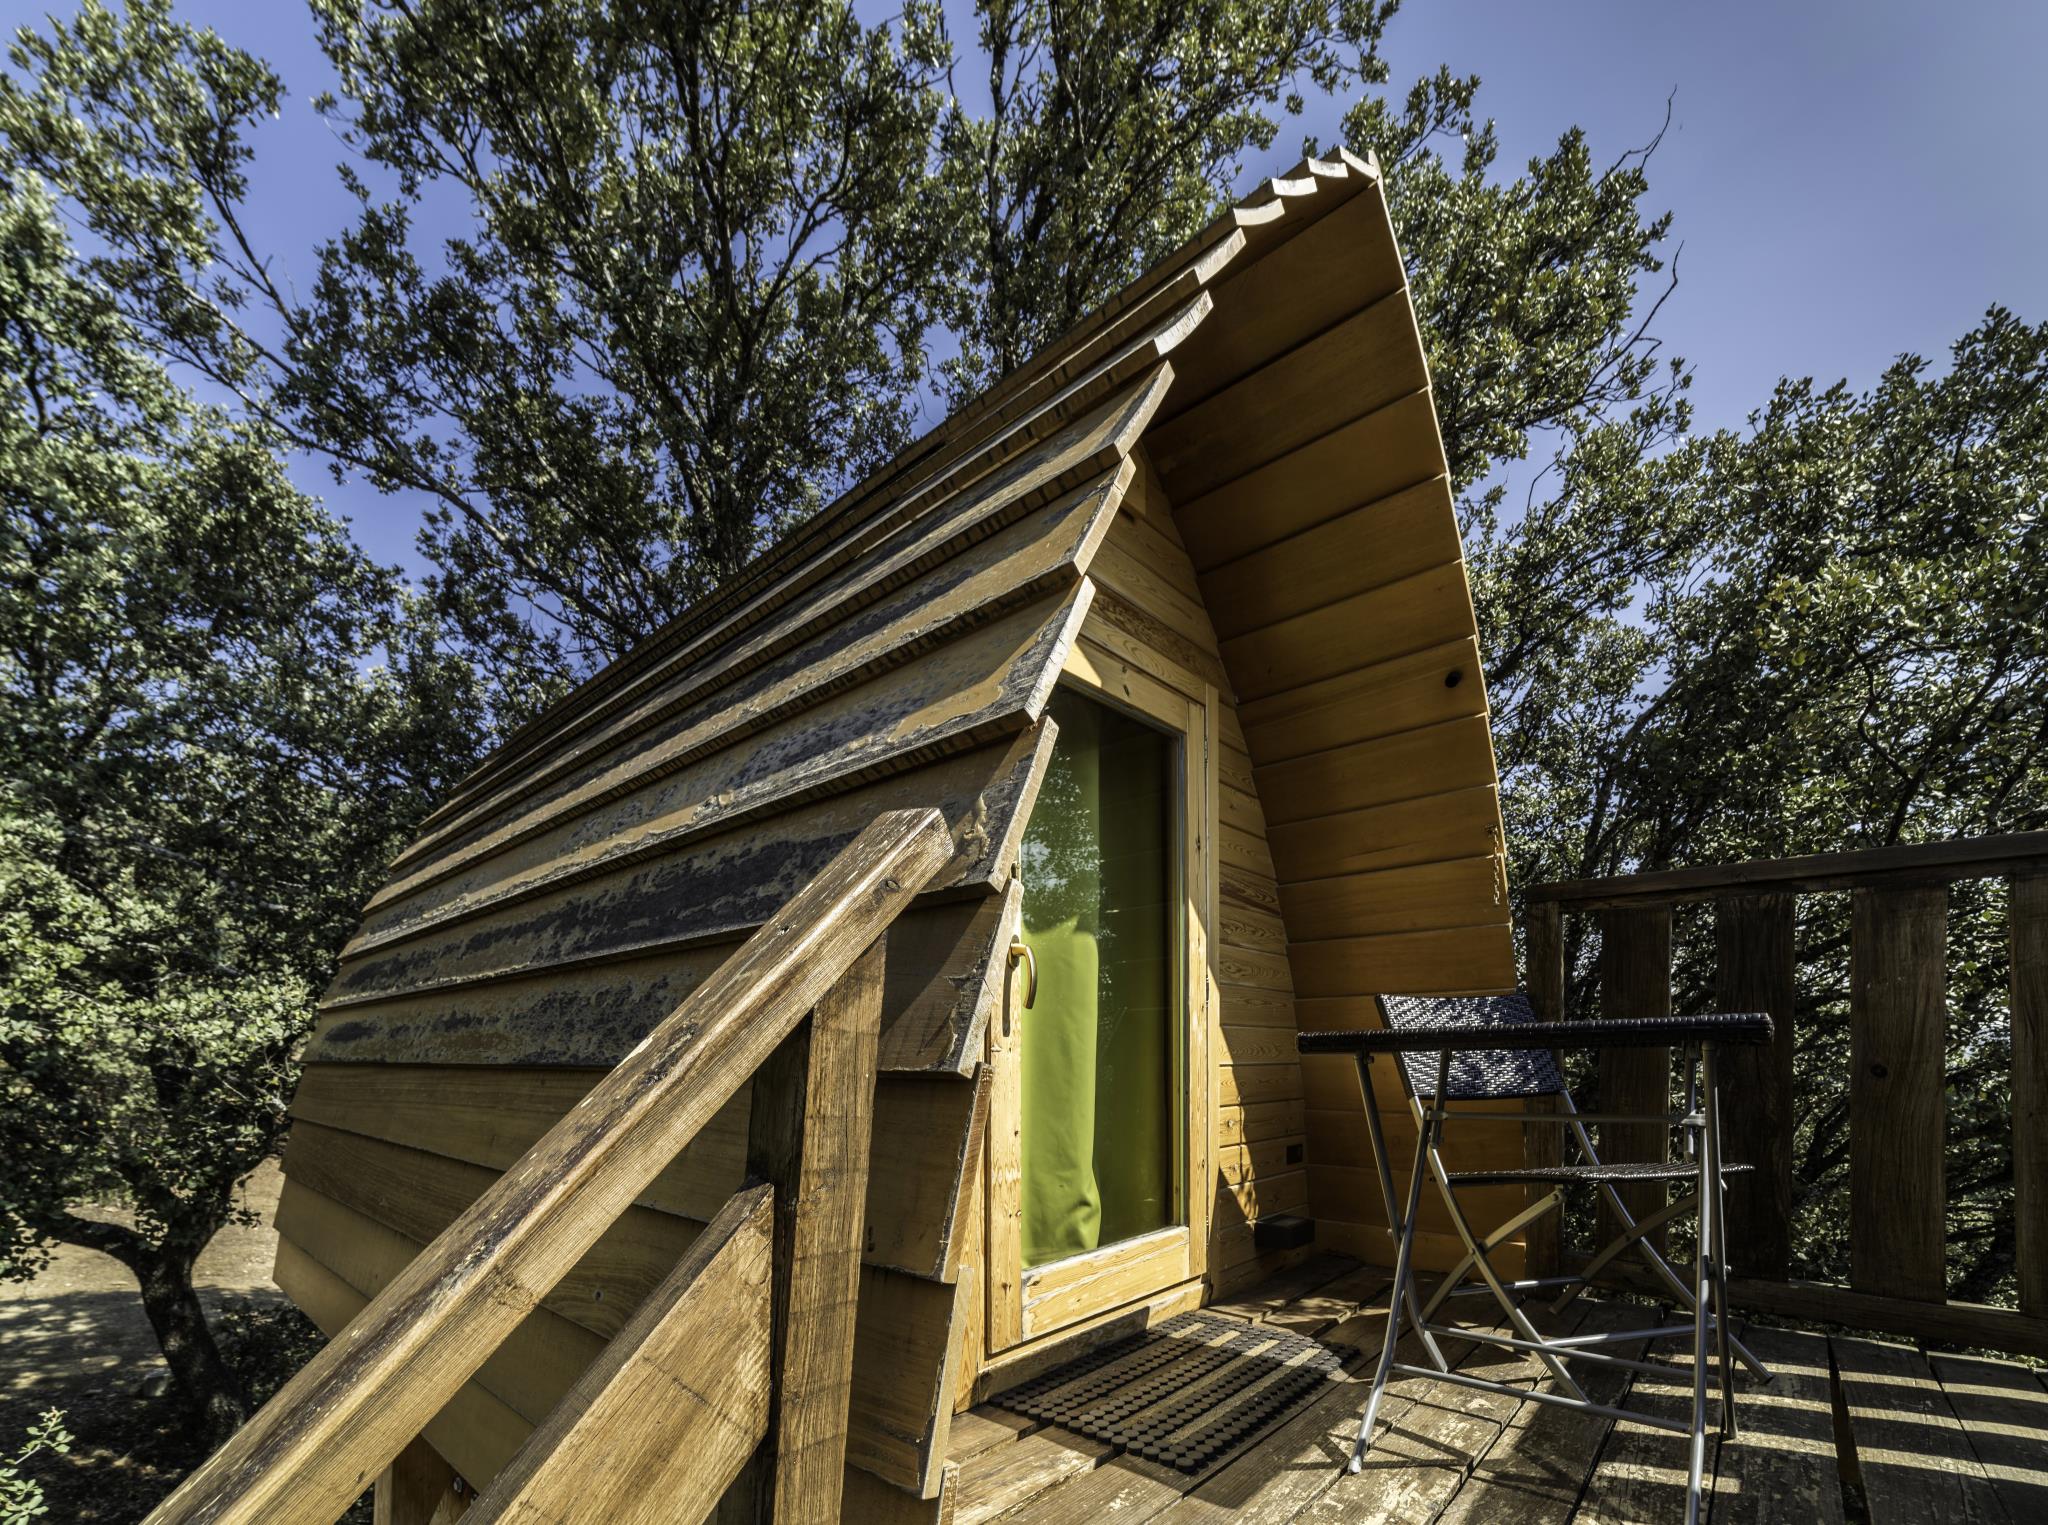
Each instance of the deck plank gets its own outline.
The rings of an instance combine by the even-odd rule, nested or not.
[[[1767,1387],[1738,1374],[1737,1410],[1741,1433],[1720,1446],[1711,1514],[1713,1525],[1757,1525],[1789,1520],[1801,1525],[1843,1525],[1844,1509],[1836,1447],[1830,1362],[1826,1338],[1806,1332],[1753,1328],[1743,1331],[1744,1340],[1775,1374]]]
[[[961,1462],[1001,1444],[1011,1444],[1040,1427],[1041,1422],[1024,1415],[997,1408],[982,1406],[956,1415],[952,1421],[946,1458]]]
[[[1577,1505],[1586,1480],[1613,1424],[1607,1419],[1535,1403],[1522,1404],[1438,1517],[1446,1525],[1473,1520],[1488,1525],[1527,1525],[1568,1519]],[[1620,1368],[1583,1368],[1576,1374],[1581,1387],[1592,1400],[1612,1405],[1627,1395],[1628,1373]],[[1648,1309],[1603,1303],[1587,1310],[1580,1332],[1624,1329],[1643,1325]],[[1642,1347],[1639,1342],[1615,1347],[1615,1354],[1636,1356]]]
[[[1301,1300],[1323,1287],[1362,1269],[1360,1262],[1352,1258],[1328,1252],[1317,1252],[1305,1260],[1257,1283],[1230,1299],[1209,1305],[1209,1312],[1256,1322]]]
[[[1964,1435],[1999,1498],[2014,1521],[2048,1520],[2048,1390],[2037,1373],[2014,1363],[1964,1356],[1932,1355],[1929,1361]]]
[[[1585,1482],[1572,1520],[1588,1525],[1628,1525],[1684,1517],[1690,1442],[1689,1437],[1645,1426],[1611,1424]],[[1631,1373],[1623,1402],[1625,1407],[1661,1417],[1690,1421],[1693,1365],[1689,1343],[1669,1342],[1659,1354],[1671,1365],[1663,1374]],[[1718,1387],[1710,1400],[1707,1460],[1702,1492],[1712,1489],[1719,1438]]]
[[[1392,1277],[1375,1267],[1358,1267],[1293,1302],[1267,1314],[1260,1320],[1264,1325],[1310,1338],[1319,1338],[1383,1300]]]
[[[961,1469],[959,1525],[1086,1525],[1225,1525],[1495,1525],[1627,1525],[1682,1517],[1686,1439],[1415,1376],[1390,1385],[1379,1436],[1360,1475],[1343,1471],[1385,1321],[1383,1273],[1341,1257],[1317,1257],[1251,1288],[1230,1305],[1237,1318],[1351,1347],[1346,1374],[1296,1412],[1193,1475],[1050,1426],[1019,1434],[1020,1419],[990,1409],[960,1416],[954,1451]],[[1934,1519],[1988,1525],[2048,1519],[2048,1383],[2024,1366],[1803,1331],[1749,1328],[1743,1337],[1778,1375],[1768,1387],[1737,1373],[1741,1434],[1726,1443],[1709,1433],[1712,1525],[1838,1525],[1866,1515],[1871,1525]],[[1690,1412],[1690,1351],[1680,1339],[1664,1344],[1668,1375],[1582,1369],[1582,1381],[1596,1398],[1682,1419]],[[1462,1340],[1445,1344],[1458,1367],[1528,1388],[1544,1375],[1535,1359]],[[1558,1329],[1648,1328],[1659,1316],[1644,1306],[1582,1302]],[[1832,1367],[1841,1374],[1840,1458]],[[1864,1497],[1842,1486],[1853,1468]]]
[[[1125,1453],[1106,1459],[1091,1470],[1069,1477],[1002,1514],[999,1525],[1091,1525],[1100,1520],[1114,1520],[1120,1525],[1140,1525],[1179,1501],[1193,1479],[1164,1465]]]
[[[1872,1525],[1912,1525],[1937,1520],[1952,1525],[2011,1525],[2006,1511],[1972,1449],[1924,1355],[1910,1346],[1837,1336],[1831,1342]]]
[[[1401,1377],[1390,1383],[1375,1440],[1360,1474],[1339,1473],[1299,1519],[1325,1525],[1373,1525],[1434,1520],[1466,1482],[1477,1459],[1487,1453],[1524,1405],[1519,1398],[1419,1377]],[[1455,1370],[1523,1386],[1531,1386],[1544,1371],[1535,1358],[1472,1342],[1444,1342],[1442,1349]],[[1357,1412],[1344,1430],[1345,1453],[1357,1429]]]
[[[956,1525],[981,1525],[1069,1477],[1090,1470],[1114,1449],[1108,1444],[1055,1426],[1044,1428],[1008,1444],[998,1444],[960,1463]]]

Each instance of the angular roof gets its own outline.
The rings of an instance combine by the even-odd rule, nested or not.
[[[1446,707],[1440,649],[1473,641],[1472,618],[1420,343],[1374,164],[1346,156],[1267,183],[1097,312],[763,555],[741,575],[584,683],[482,763],[421,826],[345,951],[310,1058],[582,1063],[617,1058],[736,938],[760,923],[882,807],[936,803],[954,826],[956,852],[926,901],[1001,892],[1051,739],[1044,706],[1097,591],[1087,572],[1145,450],[1174,507],[1220,638],[1218,685],[1238,698],[1262,785],[1341,811],[1349,748],[1316,745],[1318,717],[1379,703],[1431,735],[1432,793],[1474,791],[1462,808],[1431,813],[1429,832],[1454,831],[1464,856],[1498,854],[1493,765],[1479,680]],[[943,1013],[932,1030],[899,1038],[901,1068],[963,1066],[974,1035]],[[1309,893],[1319,939],[1341,938],[1345,919]],[[1291,879],[1284,857],[1289,810],[1268,805],[1283,888]],[[1331,473],[1342,474],[1341,500],[1376,510],[1331,517]],[[1474,985],[1500,983],[1491,953]]]

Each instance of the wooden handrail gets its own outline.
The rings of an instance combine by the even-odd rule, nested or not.
[[[2048,868],[2048,831],[2035,831],[1691,868],[1655,871],[1605,878],[1539,883],[1526,889],[1529,904],[1554,903],[1573,910],[1665,905],[1770,892],[1811,892],[1891,885],[1925,886]]]
[[[1767,1010],[1778,1024],[1771,1048],[1725,1056],[1722,1078],[1729,1157],[1757,1167],[1730,1190],[1731,1241],[1738,1246],[1736,1302],[1779,1313],[2048,1355],[2048,831],[1537,885],[1528,891],[1529,986],[1540,1012],[1561,1016],[1567,975],[1563,915],[1589,914],[1599,931],[1602,1009],[1618,1017],[1653,1015],[1669,1008],[1673,907],[1704,900],[1714,902],[1715,971],[1712,1004],[1719,1010]],[[2011,973],[2013,1211],[2019,1308],[2003,1309],[1949,1299],[1946,1286],[1945,1073],[1948,886],[1958,880],[2007,878]],[[1802,893],[1850,891],[1849,1285],[1840,1287],[1791,1279],[1795,1136],[1800,1109],[1794,1078],[1797,897]],[[1639,1053],[1601,1057],[1601,1106],[1635,1111],[1665,1099],[1667,1065],[1640,1063]],[[1563,1260],[1554,1230],[1530,1244],[1530,1264],[1545,1273]],[[1617,1141],[1617,1158],[1664,1144],[1660,1138]]]
[[[680,1151],[829,994],[952,854],[951,834],[936,810],[902,810],[878,817],[427,1248],[227,1443],[149,1516],[149,1524],[326,1525],[350,1505]]]

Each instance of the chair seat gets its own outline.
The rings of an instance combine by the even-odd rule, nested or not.
[[[1594,1165],[1565,1165],[1448,1173],[1452,1185],[1544,1183],[1555,1184],[1697,1180],[1698,1166],[1681,1162],[1617,1162]],[[1727,1163],[1721,1166],[1722,1176],[1749,1171],[1754,1167],[1744,1164]]]

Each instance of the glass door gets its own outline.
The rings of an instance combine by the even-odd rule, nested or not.
[[[1049,706],[1060,733],[1021,847],[1022,939],[1034,957],[1038,981],[1035,1005],[1018,1024],[1022,1260],[1026,1270],[1140,1237],[1182,1221],[1179,1193],[1182,1123],[1180,1044],[1179,738],[1071,689],[1060,689]]]
[[[1200,1173],[1190,1119],[1207,1116],[1207,1087],[1190,1094],[1190,1076],[1203,1074],[1195,1039],[1191,971],[1207,971],[1190,908],[1190,884],[1208,885],[1190,845],[1206,837],[1193,823],[1208,809],[1199,771],[1190,781],[1190,737],[1197,762],[1206,757],[1207,706],[1159,687],[1124,686],[1114,705],[1070,677],[1049,702],[1058,735],[1019,851],[1020,940],[1036,973],[1035,1000],[1025,1009],[1022,969],[1012,975],[1005,1010],[990,1032],[993,1089],[988,1178],[988,1351],[999,1352],[1200,1276],[1190,1181]]]

